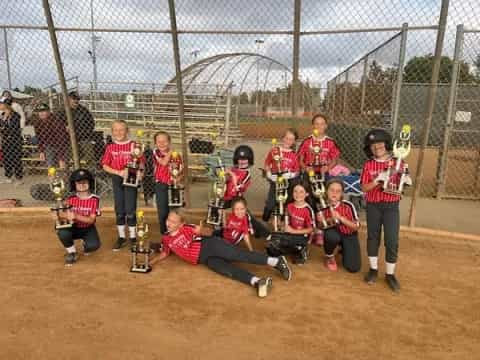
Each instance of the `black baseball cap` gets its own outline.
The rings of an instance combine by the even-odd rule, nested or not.
[[[80,98],[79,94],[75,91],[72,91],[68,93],[68,97],[69,97],[76,100],[80,100]]]
[[[34,110],[36,112],[50,111],[50,108],[48,104],[44,103],[41,103],[37,105]]]

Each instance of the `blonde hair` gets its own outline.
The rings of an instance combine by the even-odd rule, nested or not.
[[[124,120],[114,120],[112,123],[112,129],[115,124],[120,124],[124,125],[127,130],[129,130],[129,128],[127,122]]]
[[[185,223],[185,211],[181,209],[174,209],[169,211],[169,215],[172,214],[174,214],[180,218],[181,222],[181,223]]]

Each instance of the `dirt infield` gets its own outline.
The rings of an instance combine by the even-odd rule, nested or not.
[[[83,256],[73,268],[64,268],[62,249],[52,230],[51,220],[47,217],[31,217],[0,214],[1,240],[0,244],[2,291],[0,295],[0,359],[332,359],[475,359],[480,348],[480,292],[479,288],[480,242],[402,236],[398,273],[402,286],[401,294],[395,295],[388,290],[383,280],[370,287],[362,281],[363,274],[348,274],[342,268],[337,274],[328,273],[321,263],[321,249],[314,248],[309,263],[303,267],[294,267],[293,281],[286,283],[269,269],[251,266],[258,274],[274,276],[274,288],[267,299],[258,299],[253,289],[215,274],[202,266],[194,267],[173,256],[157,266],[147,275],[129,273],[129,255],[126,250],[114,254],[110,249],[115,236],[112,217],[105,216],[98,219],[103,245],[98,252],[88,257]],[[363,252],[363,271],[368,266]]]

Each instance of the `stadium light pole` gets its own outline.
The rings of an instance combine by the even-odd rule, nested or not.
[[[90,2],[90,6],[91,28],[91,48],[88,52],[91,58],[93,67],[93,75],[94,91],[96,92],[97,90],[98,76],[96,58],[96,42],[100,42],[101,38],[95,35],[94,30],[94,19],[93,0],[91,0]]]
[[[259,61],[257,61],[256,68],[256,86],[255,105],[255,115],[258,115],[258,99],[259,93],[258,95],[259,87]],[[257,49],[257,54],[260,54],[260,47],[265,41],[262,39],[256,39],[255,42]]]
[[[10,91],[12,88],[11,76],[10,65],[8,48],[8,44],[7,29],[5,28],[3,28],[4,41],[5,51],[5,55],[6,67],[7,75],[8,87]]]

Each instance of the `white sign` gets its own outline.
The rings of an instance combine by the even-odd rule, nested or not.
[[[467,123],[471,121],[471,112],[459,111],[456,112],[455,121],[458,122],[467,122]]]
[[[134,108],[135,106],[135,98],[133,94],[127,94],[125,97],[125,107],[130,108]]]

